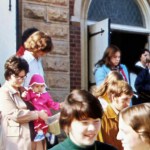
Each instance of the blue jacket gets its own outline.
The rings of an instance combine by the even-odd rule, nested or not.
[[[110,71],[111,71],[110,68],[109,68],[104,64],[101,66],[96,66],[95,69],[94,73],[96,85],[100,85],[104,80]],[[126,66],[122,64],[120,64],[120,66],[123,70],[126,76],[128,83],[129,81],[129,76],[128,71]]]

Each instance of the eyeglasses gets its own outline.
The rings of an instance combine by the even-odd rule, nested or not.
[[[18,80],[23,80],[27,77],[25,76],[27,75],[23,76],[14,75],[14,77]]]

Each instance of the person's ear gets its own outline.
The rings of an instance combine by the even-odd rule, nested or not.
[[[112,102],[115,100],[115,94],[110,94],[111,103]]]
[[[65,127],[64,130],[67,136],[69,136],[69,127]]]

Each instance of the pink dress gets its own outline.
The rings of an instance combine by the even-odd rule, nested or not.
[[[54,102],[49,93],[47,92],[42,93],[38,94],[34,92],[30,89],[29,88],[27,95],[25,99],[25,101],[30,101],[34,107],[36,111],[37,109],[38,111],[42,110],[45,110],[47,112],[48,116],[51,116],[52,114],[50,110],[50,109],[59,110],[60,108],[60,104],[58,102]],[[40,129],[44,131],[44,133],[46,133],[48,129],[48,125],[41,119],[37,119],[39,120],[35,120],[34,123],[34,128],[36,132],[38,128],[39,129]]]

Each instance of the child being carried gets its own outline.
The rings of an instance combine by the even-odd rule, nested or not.
[[[35,109],[35,110],[39,111],[43,110],[44,111],[49,115],[47,116],[52,116],[50,109],[51,108],[55,110],[59,110],[60,108],[60,103],[56,102],[55,103],[49,93],[45,90],[46,85],[42,76],[38,74],[34,74],[31,79],[30,81],[28,90],[22,93],[22,97],[23,97],[25,101],[27,101],[31,102]],[[46,134],[48,131],[48,126],[45,122],[45,121],[39,118],[40,119],[35,120],[34,123],[34,128],[37,134],[36,135],[34,139],[35,142],[40,141],[44,139]]]

